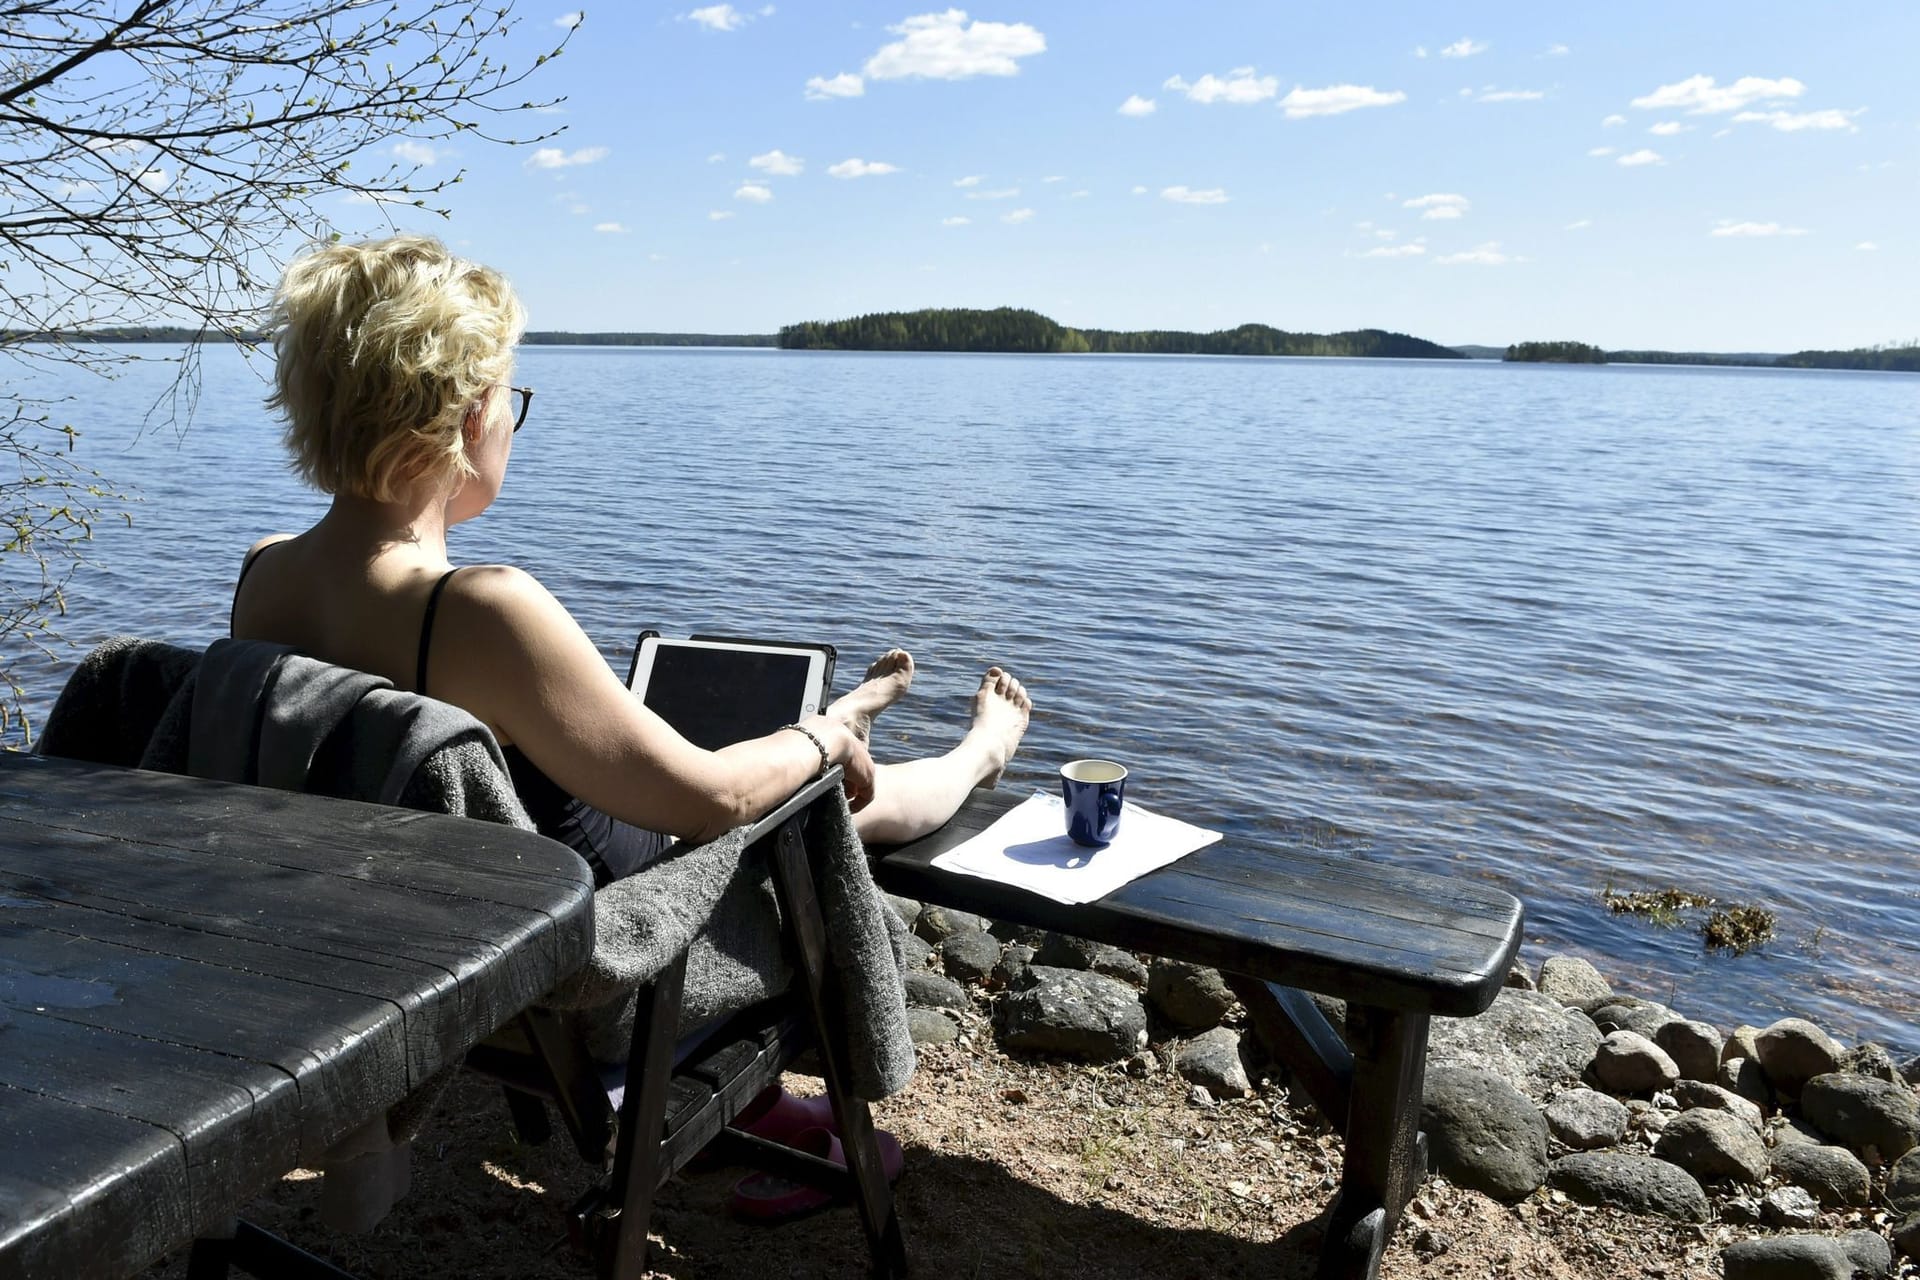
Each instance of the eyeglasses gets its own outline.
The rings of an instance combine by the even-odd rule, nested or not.
[[[511,405],[514,418],[513,432],[517,433],[524,424],[535,391],[530,387],[508,387],[513,399]]]

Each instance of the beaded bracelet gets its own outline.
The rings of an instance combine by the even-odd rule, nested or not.
[[[820,769],[816,776],[823,776],[831,766],[831,762],[829,752],[819,737],[810,730],[799,724],[793,723],[781,726],[781,730],[790,730],[800,733],[812,743],[820,755]]]

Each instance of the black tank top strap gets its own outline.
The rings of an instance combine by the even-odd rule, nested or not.
[[[415,692],[425,696],[427,692],[427,673],[431,639],[437,608],[441,594],[450,579],[459,571],[458,567],[449,570],[436,581],[428,596],[421,627],[416,669]]]
[[[240,591],[248,575],[265,552],[272,547],[280,545],[279,541],[255,548],[247,555],[237,578],[230,607],[229,620],[229,637],[234,636],[234,625],[237,614],[237,604]]]

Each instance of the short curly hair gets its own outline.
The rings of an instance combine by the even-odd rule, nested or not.
[[[431,237],[403,235],[359,244],[336,243],[320,247],[292,261],[274,296],[268,326],[276,352],[275,389],[266,403],[286,416],[285,438],[295,471],[323,492],[392,502],[423,477],[474,476],[461,430],[464,412],[492,386],[507,378],[525,322],[524,311],[503,274],[460,259]]]

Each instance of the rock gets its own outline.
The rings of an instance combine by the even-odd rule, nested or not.
[[[1679,1078],[1679,1070],[1673,1059],[1645,1036],[1625,1029],[1606,1033],[1597,1049],[1591,1067],[1594,1078],[1603,1087],[1615,1093],[1642,1093],[1670,1086]]]
[[[1705,1222],[1710,1217],[1710,1207],[1703,1188],[1690,1174],[1667,1162],[1650,1156],[1611,1152],[1581,1152],[1559,1158],[1549,1167],[1548,1184],[1583,1204],[1603,1206],[1686,1221]]]
[[[1770,1159],[1771,1170],[1781,1181],[1811,1191],[1824,1208],[1865,1207],[1869,1202],[1871,1185],[1869,1171],[1859,1159],[1843,1147],[1790,1143],[1773,1149]]]
[[[1614,1002],[1592,1010],[1591,1018],[1603,1034],[1618,1030],[1631,1031],[1653,1042],[1661,1026],[1680,1019],[1669,1009],[1654,1002],[1638,1001],[1630,1005],[1620,1003]]]
[[[952,934],[964,931],[983,931],[989,923],[977,915],[934,904],[925,904],[913,924],[914,932],[931,944],[938,944]]]
[[[1599,1091],[1584,1088],[1562,1091],[1545,1110],[1545,1117],[1551,1136],[1574,1150],[1589,1150],[1616,1145],[1625,1137],[1629,1112],[1619,1101]]]
[[[1689,1081],[1712,1082],[1717,1076],[1723,1044],[1719,1031],[1709,1024],[1685,1019],[1677,1019],[1660,1026],[1653,1038],[1656,1045],[1668,1054],[1680,1071],[1681,1078]]]
[[[1893,1244],[1899,1252],[1912,1259],[1920,1260],[1920,1211],[1913,1211],[1895,1225],[1892,1232]]]
[[[1774,1103],[1774,1093],[1758,1061],[1751,1058],[1723,1059],[1716,1081],[1720,1086],[1753,1103],[1765,1113]]]
[[[1839,1070],[1849,1073],[1870,1076],[1896,1084],[1905,1083],[1888,1050],[1879,1044],[1871,1042],[1862,1042],[1844,1054]]]
[[[1909,1087],[1868,1076],[1832,1073],[1810,1078],[1801,1091],[1799,1103],[1802,1114],[1817,1130],[1864,1155],[1869,1147],[1876,1149],[1882,1159],[1893,1162],[1920,1143],[1920,1104]]]
[[[1842,1234],[1838,1239],[1857,1272],[1863,1272],[1872,1277],[1884,1277],[1891,1271],[1893,1260],[1892,1251],[1887,1241],[1876,1232],[1869,1230],[1852,1230]]]
[[[1767,1192],[1762,1201],[1762,1217],[1764,1222],[1777,1227],[1798,1227],[1811,1226],[1818,1222],[1819,1208],[1816,1198],[1805,1189],[1792,1186],[1783,1186]]]
[[[1857,1264],[1842,1238],[1803,1233],[1752,1239],[1729,1246],[1721,1254],[1726,1280],[1852,1280]],[[1885,1276],[1885,1269],[1868,1273]]]
[[[905,976],[906,999],[908,1006],[926,1008],[944,1008],[963,1011],[971,1007],[966,993],[956,982],[928,970],[909,970]]]
[[[1189,1030],[1203,1030],[1218,1025],[1234,1005],[1236,999],[1217,970],[1181,961],[1155,959],[1148,969],[1147,998],[1157,1012],[1173,1026]]]
[[[989,974],[988,985],[995,990],[1013,989],[1024,985],[1024,976],[1036,953],[1033,947],[1017,942],[1006,944],[999,960]]]
[[[1503,987],[1526,990],[1535,990],[1535,982],[1522,963],[1516,959],[1511,966],[1503,984]]]
[[[1774,1146],[1799,1145],[1823,1146],[1827,1145],[1824,1137],[1801,1120],[1777,1115],[1770,1124],[1769,1142]]]
[[[892,894],[883,894],[885,900],[904,925],[910,930],[914,927],[922,908],[922,903]]]
[[[1548,1165],[1546,1120],[1527,1097],[1497,1075],[1480,1068],[1441,1067],[1428,1071],[1420,1120],[1436,1168],[1455,1183],[1509,1202],[1519,1201],[1540,1186],[1545,1178]]]
[[[1722,1051],[1722,1062],[1738,1057],[1752,1059],[1757,1063],[1759,1058],[1757,1040],[1761,1030],[1748,1024],[1742,1024],[1734,1029],[1726,1038]]]
[[[1920,1149],[1909,1152],[1898,1160],[1889,1171],[1885,1191],[1886,1198],[1897,1213],[1920,1211]]]
[[[1000,1011],[1000,1042],[1003,1048],[1064,1055],[1101,1062],[1125,1059],[1146,1045],[1148,1019],[1137,993],[1122,982],[1094,973],[1034,965],[1027,970],[1027,987],[1004,998]]]
[[[1433,1018],[1430,1030],[1429,1066],[1469,1066],[1491,1071],[1534,1098],[1543,1100],[1555,1086],[1578,1079],[1592,1059],[1601,1035],[1583,1014],[1565,1009],[1555,999],[1542,993],[1503,988],[1487,1011],[1473,1018]]]
[[[1691,1080],[1681,1080],[1674,1086],[1673,1095],[1678,1105],[1684,1109],[1707,1108],[1729,1112],[1739,1118],[1758,1134],[1764,1134],[1765,1118],[1759,1107],[1730,1090],[1717,1085]]]
[[[1319,1010],[1330,1027],[1344,1040],[1347,1011],[1346,1001],[1316,992],[1309,994],[1309,999]]]
[[[908,971],[925,968],[933,954],[933,948],[916,935],[910,933],[903,936],[901,940],[904,964]]]
[[[959,1025],[948,1011],[934,1009],[910,1007],[906,1010],[909,1035],[913,1043],[918,1046],[934,1045],[952,1042],[959,1036]]]
[[[1206,1087],[1214,1097],[1241,1096],[1252,1090],[1240,1053],[1240,1034],[1230,1028],[1215,1027],[1182,1046],[1176,1055],[1175,1066],[1180,1075],[1191,1083]]]
[[[963,931],[949,935],[938,947],[943,967],[948,977],[960,982],[979,982],[986,978],[1000,959],[1002,943],[987,931]]]
[[[1097,953],[1091,966],[1092,971],[1122,980],[1137,988],[1144,988],[1148,980],[1148,972],[1144,963],[1136,956],[1122,949],[1113,947],[1103,947]]]
[[[1769,1169],[1768,1153],[1758,1134],[1742,1120],[1725,1111],[1697,1107],[1674,1116],[1664,1128],[1653,1152],[1656,1156],[1679,1166],[1703,1182],[1723,1180],[1747,1184],[1760,1183]]]
[[[1612,988],[1593,965],[1584,959],[1572,956],[1553,956],[1543,962],[1539,975],[1538,990],[1565,1005],[1576,1006],[1595,999],[1613,996]]]
[[[1016,942],[1036,950],[1046,937],[1047,931],[1040,928],[1006,922],[993,922],[988,930],[1004,942]]]
[[[1718,1215],[1722,1222],[1738,1225],[1757,1225],[1761,1219],[1761,1203],[1757,1196],[1745,1194],[1729,1196],[1719,1204]]]
[[[1907,1084],[1920,1086],[1920,1055],[1915,1055],[1900,1065],[1899,1070],[1902,1078]]]
[[[1834,1039],[1812,1023],[1803,1019],[1787,1018],[1774,1022],[1756,1037],[1757,1057],[1770,1083],[1777,1091],[1796,1096],[1806,1082],[1816,1076],[1839,1070],[1844,1051]]]
[[[1091,970],[1096,957],[1105,945],[1089,940],[1049,931],[1037,948],[1034,962],[1043,966],[1082,970]]]

